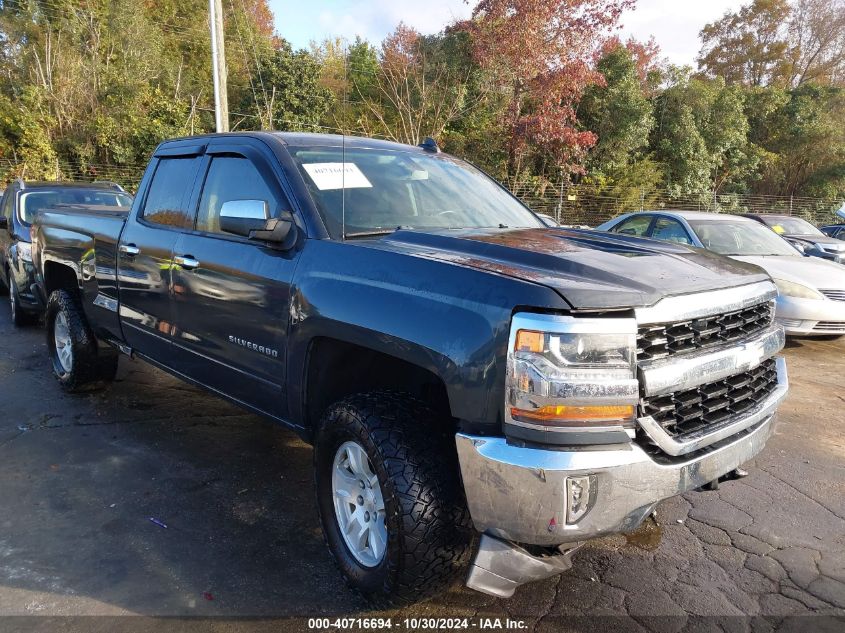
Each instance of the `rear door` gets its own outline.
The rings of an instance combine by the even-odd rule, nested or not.
[[[208,160],[197,208],[194,230],[183,234],[176,244],[174,255],[173,290],[176,327],[174,341],[180,371],[203,384],[271,415],[285,417],[285,360],[292,280],[298,249],[286,251],[222,231],[220,227],[220,212],[223,204],[232,201],[264,201],[270,218],[293,210],[282,184],[282,175],[275,158],[261,142],[245,138],[224,138],[213,141],[207,149]]]
[[[656,219],[649,232],[649,236],[658,240],[687,245],[693,245],[692,239],[689,233],[686,229],[677,219],[666,216],[658,216]]]
[[[166,365],[170,365],[171,339],[174,329],[174,318],[171,299],[173,249],[181,233],[192,225],[193,219],[190,204],[196,178],[204,158],[202,154],[204,147],[165,151],[155,156],[150,184],[136,202],[138,209],[128,220],[118,247],[118,276],[120,284],[120,312],[122,328],[125,340],[133,349]]]
[[[624,220],[610,230],[622,234],[643,237],[647,237],[649,229],[653,220],[653,216],[649,214],[638,214]]]

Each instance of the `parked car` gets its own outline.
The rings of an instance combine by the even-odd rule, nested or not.
[[[787,215],[765,214],[745,214],[745,216],[767,226],[786,239],[801,252],[808,256],[816,257],[840,263],[845,263],[845,241],[827,235],[803,218]]]
[[[332,135],[256,132],[167,140],[154,152],[129,216],[85,218],[53,209],[36,218],[34,255],[46,311],[50,359],[59,384],[68,391],[90,388],[114,377],[118,350],[144,360],[293,429],[315,446],[316,500],[327,544],[350,584],[380,602],[408,603],[426,598],[462,574],[470,587],[497,596],[511,596],[518,585],[568,570],[572,554],[584,540],[637,527],[661,500],[715,481],[757,454],[773,431],[774,414],[787,389],[782,328],[772,322],[776,287],[760,268],[694,249],[623,236],[549,228],[505,189],[475,168],[427,143],[421,147]]]
[[[830,237],[835,238],[841,240],[845,239],[845,224],[838,224],[834,225],[831,225],[820,227],[820,231],[829,236]]]
[[[57,205],[88,206],[90,212],[96,212],[97,208],[122,209],[127,213],[133,198],[117,184],[106,182],[84,183],[56,182],[37,182],[18,180],[8,184],[0,211],[0,288],[9,296],[11,312],[14,324],[20,326],[35,323],[45,307],[32,288],[35,282],[34,271],[32,264],[30,228],[33,220],[40,211]]]
[[[770,274],[778,287],[776,317],[789,335],[845,335],[845,266],[815,258],[803,257],[784,240],[752,219],[741,216],[687,211],[657,212],[646,211],[623,215],[600,226],[597,230],[630,234],[699,247],[742,261],[758,265]]]

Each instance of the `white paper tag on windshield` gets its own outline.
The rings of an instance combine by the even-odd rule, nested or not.
[[[373,186],[355,163],[340,163],[318,163],[304,164],[303,166],[319,190],[332,190],[346,188],[369,188]]]

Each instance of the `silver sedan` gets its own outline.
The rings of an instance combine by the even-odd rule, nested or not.
[[[778,235],[754,220],[733,215],[680,211],[644,211],[620,216],[599,226],[598,230],[651,238],[708,249],[719,254],[759,266],[768,272],[775,282],[779,291],[776,307],[776,318],[784,327],[787,334],[805,336],[845,335],[845,267],[822,259],[805,257]]]

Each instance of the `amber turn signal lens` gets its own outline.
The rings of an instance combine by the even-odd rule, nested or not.
[[[522,352],[526,352],[543,353],[545,337],[542,332],[526,330],[519,330],[516,336],[515,351]]]
[[[534,421],[543,423],[566,422],[564,423],[580,422],[613,421],[630,421],[634,415],[634,405],[581,406],[551,405],[532,410],[525,410],[514,407],[511,408],[511,417],[518,420]]]

